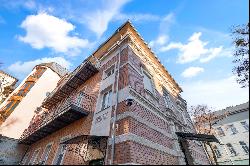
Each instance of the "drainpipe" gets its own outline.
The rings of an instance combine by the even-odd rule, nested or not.
[[[115,109],[113,115],[112,130],[111,137],[112,141],[111,154],[111,158],[110,165],[113,165],[115,152],[115,144],[116,122],[117,115],[116,114],[118,107],[119,92],[118,94],[119,87],[118,89],[119,83],[119,77],[120,71],[119,73],[120,67],[120,59],[121,49],[120,42],[122,38],[122,35],[121,38],[117,43],[119,51],[118,56],[117,74],[116,83],[117,83],[116,86],[116,100]]]

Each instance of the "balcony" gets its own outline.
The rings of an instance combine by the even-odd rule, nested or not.
[[[43,103],[42,102],[42,107],[46,108],[48,109],[52,107],[57,103],[61,101],[67,97],[70,93],[76,89],[96,73],[98,72],[98,69],[95,64],[91,62],[88,60],[87,60],[80,65],[71,73],[64,79],[60,85],[53,90],[47,98],[46,97]]]
[[[82,105],[80,105],[70,98],[66,100],[60,105],[48,111],[47,110],[43,111],[39,116],[39,114],[34,117],[33,120],[28,128],[24,132],[19,141],[19,143],[26,144],[31,144],[43,138],[60,129],[70,124],[75,121],[88,115],[88,111],[84,109]]]

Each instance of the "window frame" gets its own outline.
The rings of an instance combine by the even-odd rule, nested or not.
[[[237,156],[237,153],[234,148],[232,144],[231,143],[227,143],[226,145],[232,157],[233,156]]]
[[[46,145],[43,153],[40,161],[41,165],[46,165],[47,160],[48,162],[49,155],[51,151],[53,144],[53,142],[50,143]],[[45,153],[47,148],[48,148],[49,145],[50,147],[50,148],[47,153],[47,158],[45,155],[46,155]],[[44,158],[46,157],[46,159]]]
[[[104,80],[111,76],[115,73],[115,64],[112,65],[104,71],[104,76],[103,80]],[[111,71],[112,71],[110,75],[107,74]]]
[[[235,134],[239,133],[239,132],[234,125],[235,124],[232,124],[228,125],[228,128],[230,128],[231,134],[231,135],[235,135]]]
[[[39,157],[38,159],[41,148],[39,148],[35,150],[32,155],[28,164],[29,165],[34,165],[38,163],[39,159]],[[33,155],[37,154],[36,155],[36,156]],[[37,153],[36,154],[36,152],[37,152]],[[35,158],[34,159],[34,157],[35,157]]]
[[[214,151],[217,158],[221,158],[222,156],[222,154],[217,146],[214,146]]]
[[[152,94],[153,96],[155,93],[155,86],[154,82],[153,77],[146,69],[142,68],[143,80],[144,89],[148,92]],[[152,91],[145,86],[146,85],[145,82],[145,75],[149,80],[151,89],[152,89]]]
[[[63,145],[61,146],[65,145],[66,146],[65,151],[62,158],[60,162],[60,164],[58,164],[58,165],[62,165],[62,164],[64,160],[65,155],[67,151],[67,145],[65,144],[60,144],[63,142],[69,139],[70,139],[71,135],[70,135],[63,137],[60,139],[58,147],[53,160],[53,164],[51,165],[57,165],[57,163],[58,158],[59,154],[60,145]]]
[[[225,133],[222,127],[218,127],[216,128],[216,132],[219,136],[223,137],[221,136],[225,136]],[[219,130],[220,129],[222,130]]]
[[[102,93],[101,111],[102,110],[104,110],[112,106],[112,89],[109,89],[105,91]],[[107,97],[108,95],[108,101],[106,101]]]
[[[239,141],[239,145],[240,143],[242,150],[243,148],[244,153],[248,155],[249,153],[249,148],[245,142],[243,141]],[[245,148],[246,148],[246,149],[245,150]]]
[[[240,122],[241,126],[245,129],[245,132],[248,132],[249,130],[249,123],[248,125],[247,121],[244,121]],[[246,124],[243,124],[244,123]]]

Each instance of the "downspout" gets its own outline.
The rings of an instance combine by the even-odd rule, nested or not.
[[[122,38],[122,35],[121,38],[117,43],[119,51],[118,56],[117,74],[116,83],[116,98],[115,109],[113,114],[112,131],[111,136],[112,141],[111,154],[111,158],[110,165],[113,165],[115,152],[115,143],[116,127],[116,121],[117,117],[116,115],[118,107],[118,103],[119,95],[118,90],[119,90],[118,86],[119,88],[119,77],[120,71],[119,73],[120,67],[120,57],[121,51],[120,42]]]

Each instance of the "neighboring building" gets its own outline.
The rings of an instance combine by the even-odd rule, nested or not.
[[[38,106],[40,106],[45,97],[47,92],[51,92],[57,85],[58,81],[66,74],[66,69],[62,68],[59,64],[53,63],[45,63],[35,66],[32,71],[21,83],[9,96],[0,106],[0,134],[7,137],[18,139],[26,128],[29,126],[29,123],[34,115],[36,110]]]
[[[216,120],[217,121],[215,125],[213,125],[214,128],[216,132],[217,138],[219,138],[221,142],[224,145],[214,144],[216,148],[214,148],[217,158],[219,164],[223,165],[227,164],[242,165],[249,165],[249,102],[243,104],[232,107],[228,107],[225,109],[215,112],[215,115],[219,116],[223,115],[227,115],[224,118]]]
[[[184,157],[177,140],[176,131],[190,132],[195,133],[193,125],[187,111],[187,105],[185,100],[181,98],[180,94],[182,90],[147,45],[134,28],[130,22],[126,22],[90,56],[71,73],[63,78],[58,85],[43,102],[41,106],[41,110],[37,111],[30,124],[21,137],[20,142],[22,144],[30,145],[29,149],[23,158],[21,164],[67,164],[71,165],[88,164],[92,165],[101,164],[185,164]],[[189,141],[189,148],[195,164],[210,164],[202,147],[199,142]]]
[[[0,104],[6,99],[11,92],[11,91],[15,89],[15,86],[18,80],[17,78],[16,80],[16,78],[1,70],[0,71]]]

